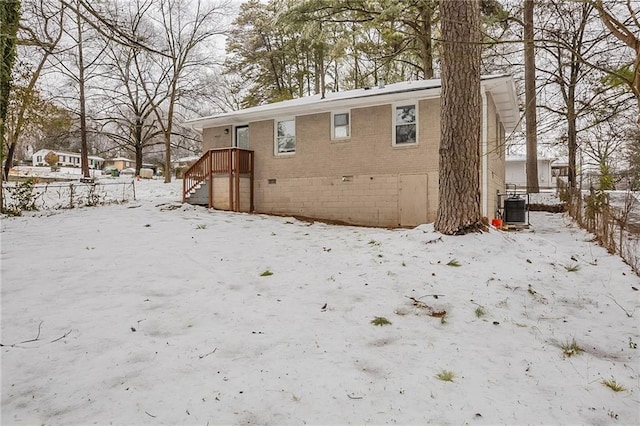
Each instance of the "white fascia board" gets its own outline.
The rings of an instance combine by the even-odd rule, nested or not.
[[[382,88],[359,89],[345,92],[328,93],[326,99],[317,95],[279,102],[187,121],[182,124],[199,131],[205,128],[243,124],[250,122],[272,119],[279,116],[300,116],[325,112],[341,109],[348,109],[389,104],[404,101],[415,101],[440,97],[441,90],[441,81],[435,79],[424,81],[392,84]],[[520,120],[517,97],[513,78],[508,75],[492,75],[482,77],[481,83],[485,90],[491,93],[506,131],[510,132],[519,128]]]
[[[493,78],[489,78],[481,82],[487,92],[491,93],[497,110],[503,124],[507,133],[520,129],[521,121],[517,94],[514,81],[511,76],[500,76]]]
[[[280,116],[301,116],[332,111],[340,109],[350,109],[390,104],[405,101],[413,101],[436,98],[440,96],[440,87],[426,89],[408,90],[388,93],[358,96],[346,98],[329,99],[309,98],[308,102],[304,102],[304,98],[300,98],[301,102],[297,102],[286,105],[280,105],[276,103],[253,109],[243,110],[185,122],[184,125],[197,130],[209,127],[215,127],[267,120]],[[378,89],[368,89],[373,91]]]

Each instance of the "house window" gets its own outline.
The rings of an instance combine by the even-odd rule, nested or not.
[[[278,120],[276,121],[275,136],[275,155],[284,154],[290,154],[295,153],[296,146],[295,125],[295,117],[294,119]]]
[[[339,113],[332,113],[332,139],[346,139],[350,137],[350,112],[341,112]]]
[[[417,144],[417,104],[405,104],[403,105],[398,105],[394,107],[394,111],[393,122],[394,122],[393,145],[400,145]]]
[[[234,127],[235,131],[234,146],[243,149],[249,149],[249,125],[241,125],[243,126],[238,126]]]

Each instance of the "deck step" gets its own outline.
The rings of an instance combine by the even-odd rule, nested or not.
[[[187,203],[197,205],[208,205],[208,182],[203,182],[195,187],[186,195],[186,199]]]

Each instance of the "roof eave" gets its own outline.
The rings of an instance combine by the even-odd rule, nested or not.
[[[413,99],[425,99],[438,97],[440,93],[440,87],[433,88],[417,88],[413,90],[402,90],[373,95],[365,94],[348,98],[334,99],[316,99],[312,102],[305,104],[286,105],[272,108],[261,109],[257,111],[244,110],[188,121],[182,124],[196,130],[201,130],[206,127],[215,127],[240,124],[271,119],[278,117],[309,115],[350,108],[356,108],[379,105]],[[270,105],[279,105],[275,103]]]
[[[432,80],[433,85],[428,86],[420,85],[406,87],[393,91],[386,90],[382,93],[378,92],[385,89],[372,88],[367,90],[361,89],[357,91],[351,96],[334,99],[321,97],[316,95],[294,103],[276,103],[187,121],[182,124],[197,131],[201,131],[205,128],[245,124],[252,122],[272,119],[280,117],[308,115],[350,108],[356,108],[379,105],[414,99],[428,99],[440,96],[441,89],[440,80]],[[483,76],[481,83],[485,89],[494,94],[494,100],[507,134],[520,128],[520,121],[517,96],[513,79],[510,75],[495,75]]]

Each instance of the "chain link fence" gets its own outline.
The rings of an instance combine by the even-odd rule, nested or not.
[[[632,192],[626,192],[613,202],[612,195],[604,191],[599,191],[592,189],[587,193],[561,185],[559,194],[561,199],[566,202],[569,215],[573,217],[580,226],[595,235],[598,242],[612,254],[618,254],[626,263],[630,265],[636,274],[640,275],[640,218],[638,214],[638,202]]]
[[[88,182],[75,181],[69,182],[34,183],[34,180],[28,179],[21,182],[2,182],[3,199],[2,212],[11,215],[21,215],[23,211],[37,210],[70,209],[82,207],[98,206],[131,201],[136,199],[135,186],[135,180],[96,181]]]

